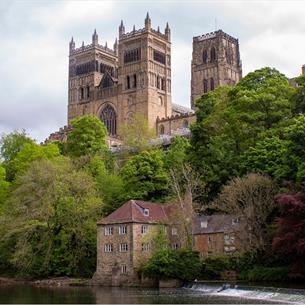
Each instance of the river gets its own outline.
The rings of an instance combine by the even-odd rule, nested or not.
[[[247,288],[228,289],[218,292],[220,286],[202,284],[197,284],[184,288],[175,289],[127,288],[84,287],[38,287],[27,285],[22,285],[4,286],[0,287],[0,304],[32,304],[36,303],[45,304],[69,304],[130,304],[134,303],[141,304],[172,304],[176,303],[205,304],[272,304],[282,302],[286,304],[305,304],[305,290],[290,289],[279,292],[278,288],[271,292],[266,289],[253,287]]]

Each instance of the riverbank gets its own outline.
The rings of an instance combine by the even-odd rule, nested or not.
[[[90,285],[91,280],[89,279],[74,278],[64,277],[49,278],[43,279],[30,279],[22,278],[4,277],[0,277],[0,286],[6,286],[22,284],[45,287],[55,287],[76,286],[85,286]]]

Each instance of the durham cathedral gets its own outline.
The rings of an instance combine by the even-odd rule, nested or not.
[[[189,125],[196,120],[195,113],[195,102],[198,97],[220,85],[234,85],[242,78],[242,67],[240,57],[238,40],[220,30],[193,38],[193,47],[191,67],[191,109],[173,103],[171,95],[171,31],[168,23],[163,31],[151,28],[151,20],[148,13],[144,23],[144,28],[138,29],[133,28],[130,32],[126,32],[122,21],[119,27],[119,39],[115,41],[113,48],[100,44],[96,30],[92,36],[92,43],[88,45],[83,44],[76,49],[73,37],[69,45],[68,113],[68,126],[75,117],[86,115],[95,115],[104,122],[109,134],[108,140],[109,146],[116,146],[119,142],[119,130],[121,125],[131,121],[135,113],[140,113],[146,118],[150,127],[155,129],[160,138],[177,134],[183,134],[189,130]],[[50,136],[49,140],[63,140],[70,127],[65,127]]]

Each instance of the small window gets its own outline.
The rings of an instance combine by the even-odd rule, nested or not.
[[[105,244],[104,248],[104,252],[113,252],[113,245],[111,244]]]
[[[172,230],[172,235],[178,235],[178,231],[176,227],[173,227]]]
[[[137,86],[137,77],[135,73],[133,76],[133,87],[136,88]]]
[[[127,266],[126,265],[122,265],[121,268],[121,274],[127,274]]]
[[[80,88],[80,100],[84,99],[84,88]]]
[[[210,80],[210,90],[214,90],[215,89],[214,80],[212,77]]]
[[[142,225],[141,228],[141,232],[142,234],[146,234],[148,231],[148,226],[146,225]]]
[[[106,228],[105,226],[104,233],[106,235],[113,235],[113,227],[107,226]]]
[[[149,243],[142,243],[142,252],[148,252],[150,248],[150,247]]]
[[[184,120],[183,122],[183,126],[184,128],[188,128],[188,124],[189,125],[187,120]]]
[[[126,85],[126,89],[130,89],[130,76],[127,76],[126,82],[127,81]]]
[[[203,63],[206,64],[208,60],[208,55],[207,50],[204,50],[202,55]]]
[[[164,128],[165,130],[164,125],[161,125],[160,128],[160,135],[164,135],[165,131]]]
[[[88,85],[86,88],[86,97],[89,98],[90,96],[90,89]]]
[[[200,227],[203,228],[207,228],[208,224],[207,220],[202,220],[200,223]]]
[[[213,62],[211,63],[216,62],[216,51],[215,47],[212,47],[210,53],[210,61]]]
[[[149,216],[149,209],[145,208],[144,207],[143,212],[144,216]]]
[[[204,93],[207,93],[208,91],[208,80],[204,79],[203,84],[203,89]]]
[[[175,250],[179,249],[179,244],[178,243],[174,243],[173,245],[172,243],[172,249]]]
[[[127,226],[119,226],[119,235],[123,235],[127,234]]]
[[[126,243],[121,243],[119,246],[119,252],[127,252],[128,250],[128,244]]]

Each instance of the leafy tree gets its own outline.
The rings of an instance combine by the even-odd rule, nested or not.
[[[256,172],[266,174],[274,178],[278,179],[282,177],[287,177],[289,172],[289,168],[285,163],[285,159],[288,153],[289,141],[283,140],[276,136],[270,138],[268,137],[264,139],[257,142],[254,147],[250,147],[241,157],[241,167],[244,173],[251,172]]]
[[[148,121],[142,114],[138,113],[134,114],[130,121],[120,127],[119,134],[123,142],[125,147],[134,149],[137,151],[141,151],[149,149],[151,147],[150,140],[156,137],[156,133],[155,129],[149,127]]]
[[[16,175],[23,174],[30,166],[33,161],[38,159],[53,160],[61,156],[57,145],[51,143],[45,146],[40,145],[33,143],[25,143],[22,148],[9,163],[7,166],[7,176],[9,180],[15,179]]]
[[[219,211],[224,212],[235,217],[240,220],[240,225],[235,227],[237,237],[244,251],[252,250],[262,248],[266,245],[268,220],[270,215],[274,209],[274,197],[277,190],[273,181],[266,176],[258,174],[249,174],[243,178],[238,177],[231,180],[228,184],[224,186],[222,190],[211,206],[213,208]]]
[[[280,218],[278,224],[278,232],[276,237],[273,242],[273,247],[275,251],[284,257],[289,258],[292,262],[292,272],[305,276],[305,263],[304,259],[305,253],[305,221],[304,223],[305,215],[305,193],[303,188],[299,193],[285,193],[281,194],[276,197],[276,202],[280,210]]]
[[[304,74],[295,79],[298,86],[296,89],[296,92],[293,98],[295,104],[294,109],[295,114],[305,114],[305,76]]]
[[[15,131],[9,134],[5,135],[2,136],[0,141],[1,153],[1,157],[5,160],[3,161],[8,162],[14,159],[18,152],[22,149],[25,144],[32,144],[35,142],[27,136],[25,131],[24,130],[21,132]]]
[[[100,156],[94,156],[87,165],[87,168],[91,176],[94,178],[99,195],[104,203],[102,208],[103,214],[108,215],[119,207],[125,202],[126,194],[125,195],[124,184],[122,179],[117,173],[111,172],[106,168],[104,162]]]
[[[198,253],[193,251],[189,249],[182,249],[174,250],[166,248],[156,251],[151,257],[146,264],[141,267],[141,271],[145,276],[150,278],[159,280],[164,279],[175,279],[186,280],[190,281],[195,279],[200,273],[202,265],[201,264]]]
[[[101,206],[101,201],[97,198],[92,178],[82,171],[76,171],[68,159],[53,161],[40,159],[33,162],[27,172],[17,178],[14,189],[11,195],[9,208],[1,220],[0,227],[5,231],[1,238],[2,244],[13,243],[9,260],[20,274],[36,276],[59,275],[90,276],[95,268],[96,226],[96,221],[100,214]]]
[[[5,173],[5,169],[0,163],[0,213],[2,208],[2,207],[7,198],[8,194],[9,182],[8,183],[5,179],[6,175]]]
[[[85,115],[87,116],[78,117],[71,121],[72,131],[68,134],[67,143],[67,153],[74,157],[79,157],[85,155],[93,155],[101,152],[107,149],[106,141],[107,131],[104,125],[97,117],[93,116]]]
[[[125,190],[127,198],[132,199],[157,200],[161,200],[166,195],[167,187],[167,180],[168,178],[165,170],[163,161],[162,156],[162,152],[158,150],[152,151],[144,151],[139,154],[132,157],[128,160],[122,169],[121,175],[125,183]]]
[[[210,190],[210,198],[214,197],[219,191],[221,186],[233,177],[248,169],[241,168],[241,157],[250,147],[254,147],[258,141],[263,141],[266,136],[279,136],[283,129],[283,123],[293,117],[293,104],[291,100],[295,91],[289,84],[287,78],[275,69],[264,68],[250,73],[232,88],[220,87],[197,100],[197,122],[191,126],[193,136],[191,140],[192,146],[190,156],[192,162],[204,176]]]

